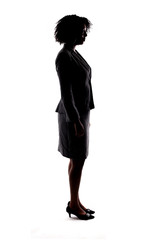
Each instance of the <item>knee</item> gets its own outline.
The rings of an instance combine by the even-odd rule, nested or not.
[[[82,169],[85,161],[85,159],[71,159],[72,165],[73,168],[76,169]]]

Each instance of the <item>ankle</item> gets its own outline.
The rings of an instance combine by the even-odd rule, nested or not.
[[[87,209],[80,203],[81,204],[79,204],[82,209],[85,210]]]
[[[76,201],[70,201],[69,206],[70,208],[74,209],[78,209],[80,206],[78,202]]]

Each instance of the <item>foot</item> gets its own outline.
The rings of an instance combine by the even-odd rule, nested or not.
[[[86,209],[81,203],[79,200],[79,204],[81,208],[85,211]]]
[[[71,210],[72,208],[72,212],[73,211],[80,215],[86,215],[86,211],[82,208],[80,208],[82,207],[78,204],[75,205],[70,202],[68,202],[68,206]]]
[[[86,212],[84,213],[94,214],[95,212],[95,211],[88,209],[85,208],[80,202],[79,200],[79,205],[82,210]],[[70,206],[70,200],[68,203],[68,206]]]
[[[78,217],[76,218],[79,218],[81,220],[89,220],[94,218],[94,216],[88,213],[82,214],[76,213],[78,212],[72,209],[68,206],[67,206],[66,210],[68,213],[70,218],[72,213],[74,215]]]
[[[96,213],[95,212],[95,211],[88,209],[87,209],[80,203],[81,208],[87,213],[92,214]]]

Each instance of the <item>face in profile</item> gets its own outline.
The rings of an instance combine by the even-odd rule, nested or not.
[[[83,44],[87,35],[87,28],[84,24],[84,29],[83,27],[82,32],[81,30],[77,36],[76,41],[76,45],[80,45]]]

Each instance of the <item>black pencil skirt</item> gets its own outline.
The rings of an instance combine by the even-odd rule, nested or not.
[[[75,136],[74,123],[72,122],[66,122],[66,119],[65,114],[59,114],[58,112],[58,116],[59,136],[59,140],[58,151],[65,157],[72,159],[86,159],[88,155],[89,149],[89,127],[90,111],[88,111],[88,112],[80,116],[80,119],[84,127],[85,131],[84,135],[81,137],[77,137]]]

